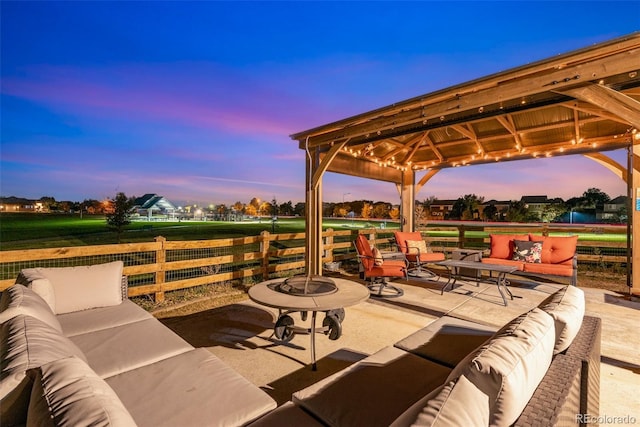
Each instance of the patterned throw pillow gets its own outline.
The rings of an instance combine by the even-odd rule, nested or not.
[[[518,240],[514,240],[514,250],[512,259],[518,261],[522,261],[530,263],[541,263],[542,246],[542,242],[538,242]]]

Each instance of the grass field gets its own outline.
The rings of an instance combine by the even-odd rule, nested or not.
[[[107,227],[104,216],[84,215],[82,219],[77,215],[51,214],[31,214],[27,213],[13,214],[2,213],[0,217],[0,250],[10,250],[112,244],[118,243],[118,235]],[[205,240],[259,235],[263,231],[279,233],[300,233],[305,231],[305,222],[303,218],[280,218],[274,225],[270,219],[237,222],[215,221],[153,221],[134,221],[127,227],[121,238],[121,243],[152,242],[156,236],[162,236],[170,240]],[[323,222],[323,228],[346,229],[370,227],[378,224],[373,222],[341,219],[330,219]],[[396,224],[386,223],[392,228]]]
[[[84,215],[82,219],[78,215],[60,214],[36,214],[22,213],[18,214],[4,213],[0,215],[0,250],[10,250],[112,244],[118,243],[118,235],[107,227],[104,216]],[[279,233],[299,233],[305,231],[305,222],[303,218],[279,218],[275,226],[270,219],[235,222],[219,221],[153,221],[133,221],[121,236],[121,243],[151,242],[156,236],[162,236],[169,240],[202,240],[259,235],[263,231]],[[380,227],[380,221],[340,219],[324,219],[322,228],[345,229]],[[602,234],[581,232],[579,238],[585,240],[626,242],[626,234]],[[430,237],[452,237],[458,235],[455,230],[449,231],[429,231]],[[466,231],[466,237],[487,238],[489,233],[481,231]],[[385,222],[386,228],[390,230],[399,228],[397,222]]]

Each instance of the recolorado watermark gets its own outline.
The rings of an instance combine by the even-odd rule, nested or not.
[[[604,425],[611,424],[632,425],[637,423],[637,418],[631,415],[616,416],[604,415],[580,414],[576,414],[575,422],[583,424],[597,424]]]

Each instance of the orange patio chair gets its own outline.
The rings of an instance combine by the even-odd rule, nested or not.
[[[406,259],[384,259],[380,253],[374,255],[374,250],[365,236],[361,234],[357,236],[354,243],[357,253],[358,259],[363,269],[363,278],[371,282],[366,286],[370,291],[372,296],[379,297],[400,297],[404,292],[401,288],[388,284],[386,279],[392,277],[401,277],[406,279],[408,266]]]
[[[425,268],[426,264],[445,260],[445,253],[432,251],[426,241],[424,241],[420,232],[407,232],[395,231],[394,234],[398,250],[404,254],[411,267],[407,272],[408,276],[426,278],[436,278],[439,276],[432,271]]]

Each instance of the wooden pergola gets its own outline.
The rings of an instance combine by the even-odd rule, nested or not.
[[[439,171],[445,168],[566,155],[583,155],[605,166],[627,182],[631,224],[640,224],[640,32],[417,97],[291,135],[306,152],[306,274],[322,274],[322,177],[327,171],[395,183],[400,194],[403,230],[414,230],[414,205],[416,193]],[[629,151],[627,165],[621,165],[603,152],[625,148]],[[633,228],[633,260],[640,258],[640,229]],[[632,276],[633,292],[640,293],[640,269],[635,269]]]

